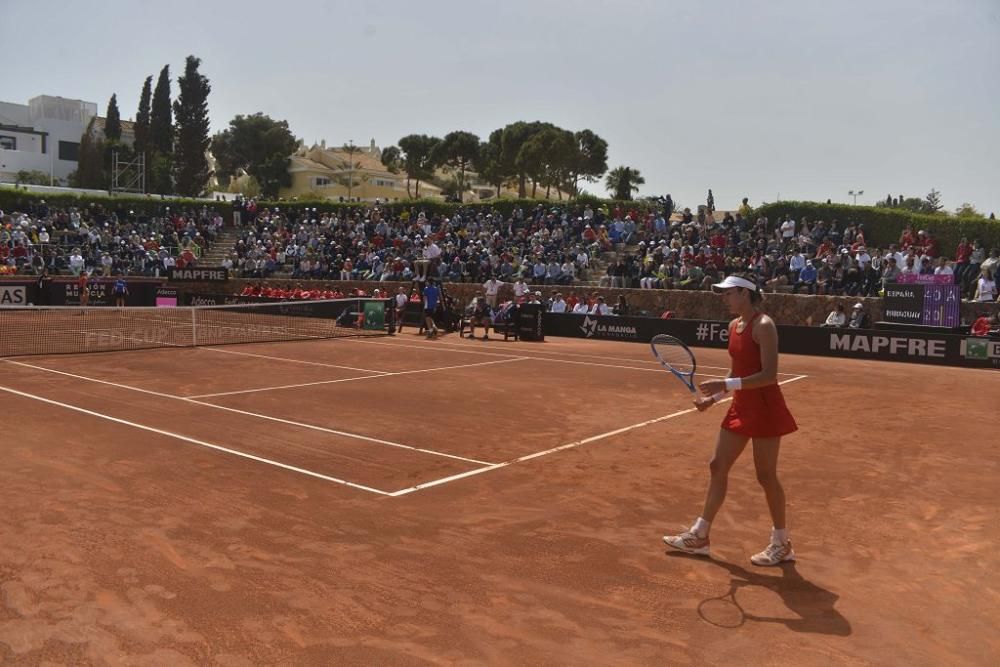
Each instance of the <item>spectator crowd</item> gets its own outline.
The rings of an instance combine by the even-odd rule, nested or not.
[[[0,266],[6,274],[65,274],[164,276],[171,267],[194,266],[209,247],[223,225],[221,213],[207,206],[193,210],[164,206],[154,215],[93,203],[87,206],[58,208],[41,200],[8,212],[0,210]]]
[[[754,217],[745,200],[738,211],[719,216],[702,208],[667,214],[663,205],[656,210],[575,204],[514,209],[508,216],[494,210],[460,208],[448,215],[428,213],[416,208],[394,209],[376,204],[323,212],[298,206],[266,208],[249,199],[234,202],[235,240],[223,264],[238,276],[260,279],[281,276],[302,279],[484,283],[491,278],[504,282],[570,287],[592,277],[613,288],[704,290],[730,272],[751,272],[766,290],[854,297],[876,296],[905,273],[943,275],[961,286],[965,298],[983,302],[997,300],[995,277],[1000,265],[997,248],[988,251],[979,240],[962,238],[953,256],[945,255],[937,238],[928,230],[905,229],[896,242],[873,247],[863,224]],[[155,216],[95,203],[77,208],[51,208],[43,200],[0,215],[0,265],[6,273],[121,274],[159,276],[171,268],[196,265],[224,225],[222,217],[214,208],[172,210],[164,205]],[[602,276],[593,275],[594,259],[606,251],[614,254]]]
[[[706,289],[723,276],[737,271],[753,273],[766,290],[855,297],[878,296],[887,284],[907,273],[951,275],[968,299],[976,298],[982,277],[991,279],[999,267],[996,248],[988,254],[980,241],[962,239],[953,258],[946,257],[933,232],[907,228],[896,242],[879,248],[870,244],[863,224],[803,220],[753,218],[745,201],[739,211],[719,218],[701,208],[696,215],[687,209],[669,216],[664,213],[573,205],[553,208],[517,209],[508,217],[494,211],[460,210],[449,217],[408,210],[396,213],[378,206],[351,209],[343,213],[319,213],[314,209],[263,209],[242,205],[238,238],[226,265],[246,276],[266,278],[281,272],[300,278],[389,281],[422,280],[421,261],[431,264],[427,277],[453,282],[481,282],[492,277],[510,283],[521,279],[533,285],[572,285],[589,272],[593,261],[601,252],[617,251],[600,282],[612,288],[643,288]]]

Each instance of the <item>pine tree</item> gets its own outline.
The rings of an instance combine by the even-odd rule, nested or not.
[[[108,102],[104,130],[105,139],[109,142],[116,142],[120,141],[122,132],[120,115],[115,94],[113,94]]]
[[[206,152],[210,143],[207,98],[211,89],[208,79],[197,71],[201,60],[193,55],[187,57],[184,75],[178,78],[179,90],[178,97],[173,106],[177,131],[176,152],[174,158],[174,171],[176,192],[186,196],[196,196],[201,193],[208,179],[209,169]]]
[[[151,178],[148,189],[162,194],[171,193],[173,189],[171,175],[172,170],[173,138],[174,133],[172,119],[170,93],[169,64],[161,70],[152,98],[150,116],[149,150],[147,154]]]
[[[940,192],[934,189],[932,189],[925,198],[924,205],[926,212],[931,213],[936,213],[942,209],[943,205],[941,202]]]

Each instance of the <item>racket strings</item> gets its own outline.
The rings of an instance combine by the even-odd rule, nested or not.
[[[694,369],[694,361],[689,351],[682,345],[677,343],[663,342],[655,342],[654,347],[656,353],[661,360],[677,371],[683,373],[691,373]]]

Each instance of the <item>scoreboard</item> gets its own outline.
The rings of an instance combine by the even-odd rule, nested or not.
[[[884,304],[884,319],[889,322],[942,327],[956,327],[960,325],[961,287],[953,284],[931,283],[895,283],[886,285]]]

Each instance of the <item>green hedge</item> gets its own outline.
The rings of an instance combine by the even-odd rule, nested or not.
[[[36,192],[0,186],[0,208],[7,212],[21,209],[31,202],[37,203],[44,199],[48,205],[60,208],[74,207],[82,209],[99,206],[107,210],[116,210],[122,208],[150,215],[161,215],[165,207],[182,210],[188,209],[199,210],[206,205],[218,211],[228,223],[232,220],[232,203],[179,198],[161,198],[157,196],[100,196],[91,194],[79,195],[71,193]]]
[[[93,204],[109,209],[125,207],[148,214],[160,213],[166,205],[175,208],[200,208],[206,205],[221,212],[227,221],[231,221],[232,206],[231,202],[216,202],[192,199],[133,196],[106,197],[95,195],[80,195],[69,193],[42,193],[4,187],[0,189],[0,207],[7,211],[16,210],[32,201],[37,202],[43,199],[49,204],[58,207],[70,207],[85,208]],[[535,209],[540,203],[546,210],[562,210],[589,204],[594,207],[607,206],[610,211],[619,206],[624,210],[634,209],[643,212],[653,209],[654,205],[645,201],[627,201],[603,200],[587,195],[571,201],[559,201],[528,199],[501,199],[496,201],[459,204],[429,199],[407,200],[381,204],[383,208],[395,212],[406,210],[422,211],[430,215],[437,214],[451,216],[459,209],[487,212],[498,211],[508,217],[518,206],[527,212]],[[362,206],[370,206],[370,203],[344,203],[337,201],[322,199],[318,200],[258,200],[258,208],[278,208],[284,211],[301,211],[315,208],[317,213],[330,212],[339,212]]]
[[[961,237],[966,236],[970,242],[979,238],[987,250],[993,247],[1000,247],[1000,221],[984,219],[957,218],[945,215],[936,215],[913,213],[897,209],[794,201],[785,201],[765,205],[754,211],[754,217],[762,215],[767,217],[772,225],[787,213],[798,222],[805,216],[811,223],[821,220],[828,222],[836,220],[841,231],[848,222],[864,224],[868,242],[881,247],[897,242],[906,225],[912,225],[914,232],[924,229],[932,231],[941,243],[942,252],[952,258]]]
[[[437,214],[451,216],[459,209],[487,212],[498,211],[507,217],[518,207],[523,208],[526,213],[534,209],[540,204],[547,210],[563,210],[589,204],[595,208],[605,204],[611,211],[618,205],[624,210],[634,209],[640,211],[647,211],[654,207],[650,203],[642,201],[627,201],[603,200],[591,197],[582,197],[569,201],[559,201],[528,199],[503,199],[487,202],[465,203],[461,204],[428,199],[395,201],[381,204],[382,208],[394,212],[406,210],[422,211],[430,215]],[[370,206],[370,203],[345,203],[329,200],[279,200],[275,201],[259,200],[258,207],[277,208],[283,211],[311,209],[315,208],[318,214],[325,212],[338,212],[361,206]]]

